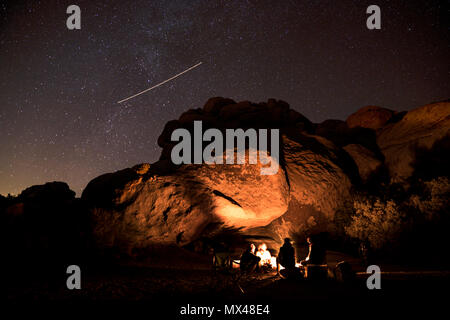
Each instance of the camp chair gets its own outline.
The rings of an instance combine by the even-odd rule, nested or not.
[[[328,274],[328,265],[326,264],[308,264],[305,266],[300,266],[303,270],[305,279],[314,280],[324,280],[327,278]]]
[[[241,272],[240,268],[232,268],[233,263],[236,264],[240,264],[239,260],[232,259],[229,253],[215,253],[213,257],[213,272],[211,282],[211,286],[219,290],[229,288],[238,288],[240,292],[245,293],[240,283],[241,279],[247,275],[245,273]]]
[[[232,267],[232,263],[229,252],[216,252],[213,257],[213,270],[216,271],[229,272]]]

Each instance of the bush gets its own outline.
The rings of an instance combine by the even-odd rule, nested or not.
[[[372,200],[364,199],[355,200],[353,204],[355,211],[350,223],[345,229],[347,235],[369,244],[374,249],[380,249],[384,247],[389,243],[395,242],[399,237],[401,233],[408,225],[408,218],[395,202],[391,200],[385,202],[377,198]]]
[[[421,194],[414,194],[410,197],[408,205],[422,214],[423,218],[429,221],[433,220],[446,219],[448,218],[450,203],[450,180],[446,177],[439,177],[429,181],[422,183],[422,190]]]
[[[442,230],[447,230],[450,219],[449,209],[450,205],[450,180],[446,177],[438,177],[429,181],[417,181],[414,187],[404,193],[404,196],[395,196],[399,192],[387,192],[385,197],[370,197],[365,194],[356,195],[351,210],[346,219],[339,219],[346,222],[343,227],[345,235],[368,245],[374,250],[386,249],[389,244],[389,249],[395,249],[397,244],[401,249],[407,251],[411,245],[418,245],[424,237],[434,240],[436,246],[440,241]]]

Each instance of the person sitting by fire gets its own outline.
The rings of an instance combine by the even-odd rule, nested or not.
[[[287,277],[294,271],[295,271],[296,266],[295,265],[295,250],[291,243],[291,239],[290,238],[286,238],[285,237],[283,246],[280,248],[279,253],[277,259],[277,275],[284,276],[282,277]],[[280,274],[280,265],[284,268]]]
[[[325,261],[326,256],[326,252],[325,248],[322,243],[318,237],[309,236],[307,237],[307,241],[309,248],[309,252],[307,257],[303,260],[300,263],[301,266],[314,265],[320,265],[324,263]]]
[[[254,244],[250,244],[246,250],[245,250],[240,259],[240,268],[242,272],[252,272],[257,268],[261,258],[255,255],[255,250],[256,248]]]

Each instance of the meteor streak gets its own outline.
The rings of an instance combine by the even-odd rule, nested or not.
[[[179,73],[178,74],[151,87],[138,93],[127,98],[121,100],[116,103],[120,103],[119,104],[133,98],[138,96],[146,92],[156,88],[174,79],[191,70],[197,67],[203,63],[201,61],[193,66]]]

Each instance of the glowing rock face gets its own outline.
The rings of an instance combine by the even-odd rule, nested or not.
[[[210,224],[222,224],[226,227],[240,228],[244,231],[256,228],[264,228],[279,219],[293,227],[297,226],[282,217],[288,210],[289,203],[294,199],[298,202],[315,207],[327,217],[331,219],[335,210],[348,195],[351,184],[349,179],[330,156],[312,152],[309,146],[282,136],[283,145],[284,163],[276,175],[260,175],[260,164],[228,165],[182,165],[169,174],[159,175],[159,170],[152,169],[152,165],[143,165],[98,177],[90,183],[83,193],[83,198],[90,202],[95,236],[101,247],[123,246],[125,250],[148,247],[149,245],[162,243],[183,245],[197,239]],[[333,154],[333,146],[328,146],[321,137],[309,136],[308,141],[315,148],[319,147]],[[291,229],[284,228],[275,231],[281,239],[286,236],[283,232]]]
[[[266,225],[286,212],[289,200],[289,191],[284,172],[281,168],[276,175],[260,175],[260,164],[246,165],[186,165],[179,168],[171,175],[162,176],[148,174],[151,167],[145,166],[148,170],[142,170],[142,166],[113,174],[104,175],[92,181],[83,194],[84,198],[90,202],[94,202],[91,211],[94,222],[94,233],[101,247],[123,246],[126,251],[136,248],[144,248],[153,244],[167,243],[186,244],[196,239],[209,224],[222,224],[227,227],[247,229]],[[110,194],[105,195],[106,204],[98,194],[107,190],[106,186],[111,189]]]
[[[294,201],[302,206],[310,206],[328,221],[332,221],[335,211],[348,196],[351,185],[347,170],[353,166],[356,173],[357,169],[353,161],[342,156],[343,151],[328,140],[314,134],[314,125],[284,102],[271,99],[266,103],[235,102],[229,99],[217,98],[209,100],[203,109],[190,110],[174,120],[167,123],[157,143],[163,148],[159,162],[142,165],[101,176],[90,182],[81,196],[89,204],[94,235],[100,247],[119,247],[127,251],[137,248],[145,248],[153,244],[174,244],[183,245],[199,238],[210,225],[236,228],[249,233],[260,227],[262,235],[268,235],[280,243],[284,237],[304,226],[295,219],[309,221],[311,217],[309,212],[294,210],[289,214],[289,208]],[[189,164],[174,166],[170,157],[174,144],[171,140],[171,133],[178,128],[192,129],[193,121],[202,121],[203,129],[216,128],[223,130],[230,128],[276,128],[280,130],[280,157],[270,159],[279,162],[279,169],[275,175],[261,175],[262,164]],[[268,232],[266,228],[276,222],[280,222]]]
[[[289,189],[284,171],[281,167],[276,175],[260,175],[261,164],[245,164],[243,165],[217,165],[187,166],[181,170],[182,174],[186,177],[195,179],[210,190],[210,197],[212,208],[212,213],[216,219],[222,222],[227,226],[246,229],[254,227],[265,226],[275,219],[281,216],[286,212],[289,201]]]

